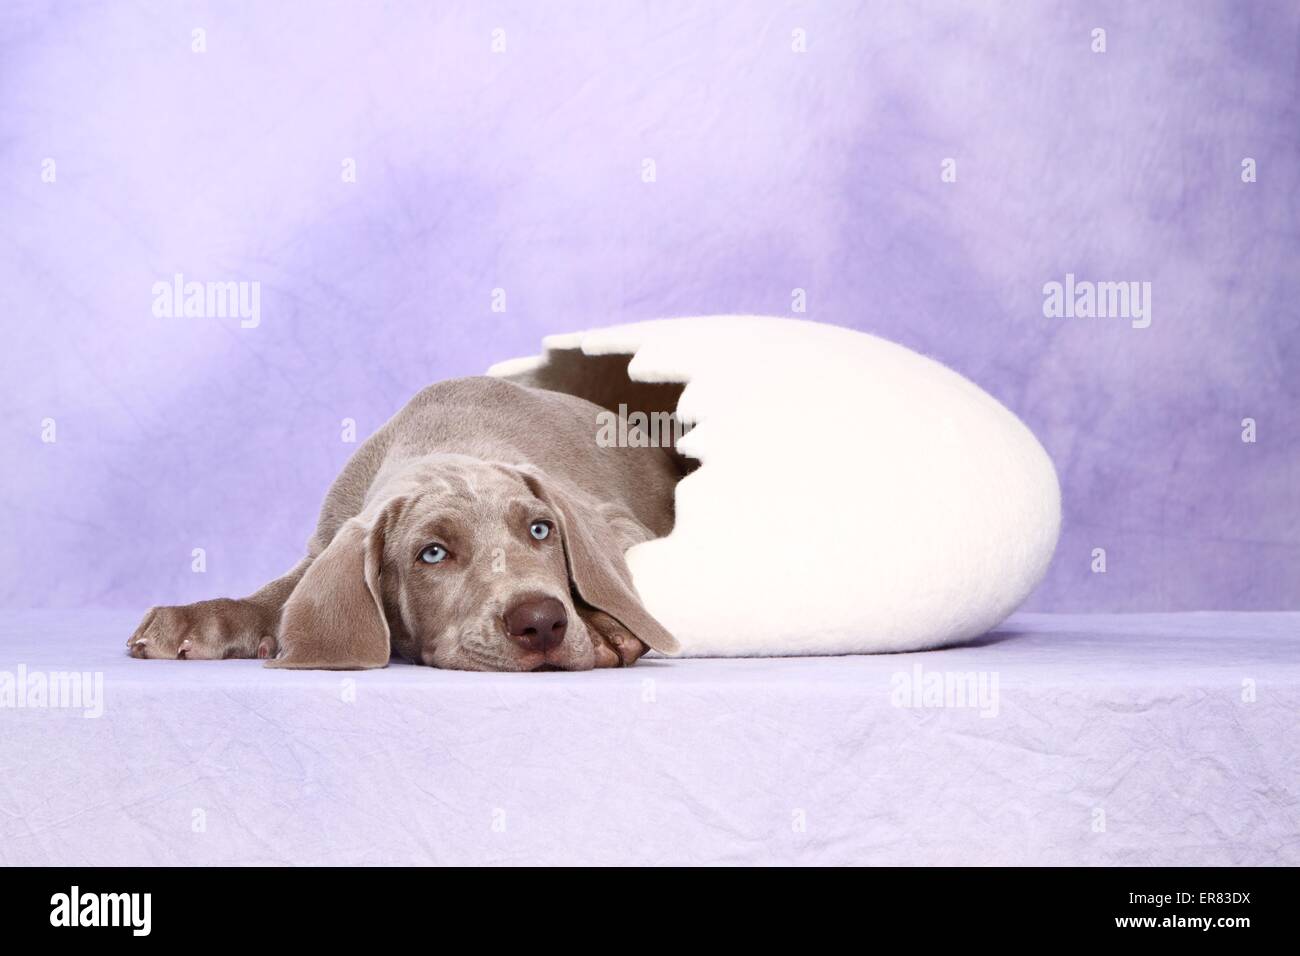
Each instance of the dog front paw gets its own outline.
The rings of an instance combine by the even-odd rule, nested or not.
[[[134,657],[142,659],[181,659],[185,660],[247,658],[266,658],[276,653],[276,616],[261,606],[247,601],[228,599],[215,599],[187,605],[155,607],[149,611],[127,643],[128,652]]]
[[[630,666],[647,651],[648,647],[614,618],[602,611],[593,609],[581,614],[589,632],[595,656],[594,668]]]

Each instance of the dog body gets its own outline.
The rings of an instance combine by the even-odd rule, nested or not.
[[[641,606],[622,555],[627,548],[672,530],[674,488],[682,473],[668,448],[605,445],[596,440],[599,406],[576,397],[491,378],[465,378],[427,387],[358,449],[330,488],[306,556],[293,570],[243,600],[222,599],[151,610],[127,644],[134,657],[175,659],[268,658],[268,666],[343,669],[385,666],[394,652],[413,662],[454,669],[491,670],[583,669],[631,664],[649,647],[672,653],[677,643]]]

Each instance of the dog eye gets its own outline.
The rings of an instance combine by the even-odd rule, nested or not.
[[[544,540],[550,535],[552,528],[551,522],[546,521],[535,521],[530,526],[529,530],[532,537],[537,540]]]
[[[421,552],[419,557],[422,562],[429,564],[435,564],[444,560],[448,555],[448,551],[442,546],[438,544],[432,544],[427,547]]]

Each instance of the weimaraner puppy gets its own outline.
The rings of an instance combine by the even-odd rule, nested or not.
[[[266,658],[268,667],[338,669],[383,668],[394,652],[413,662],[443,668],[498,671],[573,670],[630,665],[650,648],[672,654],[678,642],[642,607],[623,556],[627,548],[672,530],[674,486],[681,475],[670,450],[660,447],[608,447],[597,441],[598,406],[579,397],[482,377],[451,380],[426,388],[357,450],[328,492],[306,556],[289,572],[248,597],[150,609],[127,645],[137,658],[187,659]]]

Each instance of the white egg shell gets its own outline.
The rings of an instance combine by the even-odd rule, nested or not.
[[[982,634],[1006,617],[1040,581],[1054,552],[1060,525],[1060,487],[1050,458],[1026,425],[996,400],[956,372],[900,345],[850,329],[795,320],[747,316],[716,316],[651,321],[545,338],[547,350],[578,350],[587,355],[631,354],[628,376],[635,381],[684,383],[676,414],[693,426],[678,448],[702,464],[676,487],[676,524],[670,536],[633,547],[626,556],[645,606],[681,641],[684,654],[696,656],[805,655],[907,651],[950,644]],[[488,374],[512,375],[544,361],[535,357],[499,363]]]

